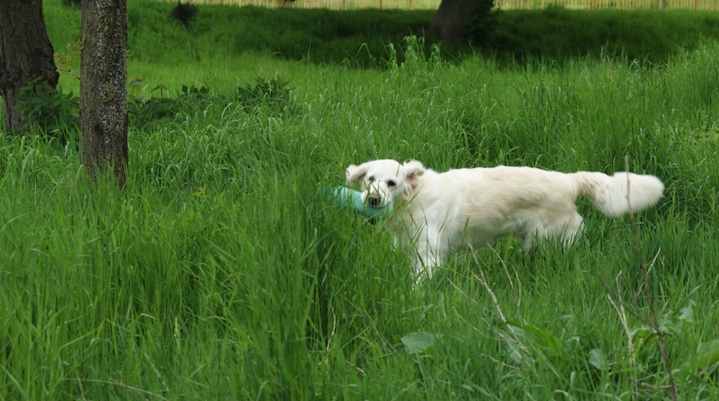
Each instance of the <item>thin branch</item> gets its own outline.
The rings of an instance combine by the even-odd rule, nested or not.
[[[634,349],[631,331],[628,324],[624,301],[621,296],[620,277],[622,273],[621,269],[615,278],[617,302],[615,302],[610,294],[606,294],[610,303],[617,312],[624,331],[627,338],[627,349],[631,371],[633,376],[634,390],[632,394],[632,400],[637,400],[638,390],[637,386],[638,380],[636,377],[637,372],[636,367],[636,360],[633,349]]]
[[[655,332],[657,337],[657,346],[662,357],[668,377],[670,383],[672,400],[678,400],[678,395],[676,382],[672,372],[670,359],[668,354],[664,337],[655,308],[653,294],[650,287],[649,278],[649,270],[643,262],[641,250],[639,243],[638,231],[632,209],[631,210],[630,193],[629,166],[629,159],[627,155],[625,158],[625,169],[627,173],[627,203],[635,252],[642,274],[643,289],[648,303],[652,328]]]
[[[483,270],[476,255],[475,249],[470,244],[470,250],[474,260],[478,267],[479,272],[479,276],[474,276],[488,292],[503,324],[507,327],[513,339],[522,351],[528,355],[530,354],[528,348],[521,342],[512,325],[508,323],[508,322],[499,304],[498,299],[486,280]]]

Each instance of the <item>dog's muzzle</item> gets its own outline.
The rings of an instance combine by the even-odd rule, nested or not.
[[[380,195],[376,193],[371,193],[367,195],[366,201],[367,205],[371,207],[377,208],[382,207],[382,200]]]

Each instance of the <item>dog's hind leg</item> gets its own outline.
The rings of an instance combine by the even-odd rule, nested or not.
[[[566,224],[563,229],[562,240],[564,246],[569,247],[573,243],[575,238],[582,233],[584,227],[583,222],[583,218],[578,213],[574,212],[572,216]]]
[[[577,212],[571,212],[552,222],[542,221],[535,222],[534,227],[526,232],[523,237],[523,245],[522,247],[525,252],[530,252],[534,246],[544,246],[548,240],[551,246],[560,243],[565,247],[570,246],[577,235],[581,234],[583,227],[583,219]]]
[[[553,245],[560,243],[565,247],[571,246],[575,238],[580,235],[583,229],[583,218],[576,212],[571,212],[559,219],[550,223],[545,223],[535,230],[535,236],[526,236],[523,248],[526,252],[533,244],[533,238],[545,242],[549,241]]]
[[[529,253],[531,251],[536,233],[527,233],[529,234],[525,234],[523,238],[522,249],[525,253]]]

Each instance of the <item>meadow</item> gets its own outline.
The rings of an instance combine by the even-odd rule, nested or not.
[[[102,180],[93,192],[81,165],[76,135],[61,136],[62,125],[32,136],[0,131],[0,400],[203,399],[242,400],[604,400],[717,399],[719,395],[719,279],[717,275],[719,227],[719,42],[711,38],[711,15],[675,13],[676,20],[707,28],[694,38],[657,54],[637,57],[600,48],[586,55],[495,57],[478,50],[455,54],[415,36],[398,37],[390,30],[409,26],[431,14],[392,12],[385,14],[388,32],[378,30],[368,45],[307,40],[323,26],[332,26],[334,13],[314,10],[325,19],[309,19],[292,42],[280,26],[259,28],[245,21],[288,15],[282,10],[203,8],[194,32],[157,16],[173,6],[139,1],[130,4],[130,157],[126,190]],[[583,199],[578,205],[588,227],[571,249],[548,247],[538,254],[524,255],[518,240],[509,238],[450,261],[431,279],[414,288],[409,257],[395,250],[381,220],[371,223],[322,197],[322,187],[343,184],[346,165],[376,158],[417,159],[437,170],[468,166],[525,165],[558,170],[632,171],[657,175],[667,184],[660,205],[631,218],[607,219]],[[79,27],[79,12],[46,2],[46,23],[57,52],[64,53],[62,90],[77,93],[75,44]],[[311,43],[328,58],[318,61],[308,45],[299,58],[269,46],[279,40],[290,49]],[[253,39],[268,46],[248,48]]]

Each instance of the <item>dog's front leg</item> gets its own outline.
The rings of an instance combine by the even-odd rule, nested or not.
[[[415,248],[416,252],[415,265],[415,273],[419,279],[421,277],[431,277],[435,268],[445,263],[447,250],[442,242],[440,230],[430,227],[426,227],[420,231],[416,238]]]
[[[421,253],[416,256],[414,263],[414,271],[418,281],[419,281],[425,278],[431,278],[435,268],[441,264],[440,260],[432,253]]]

